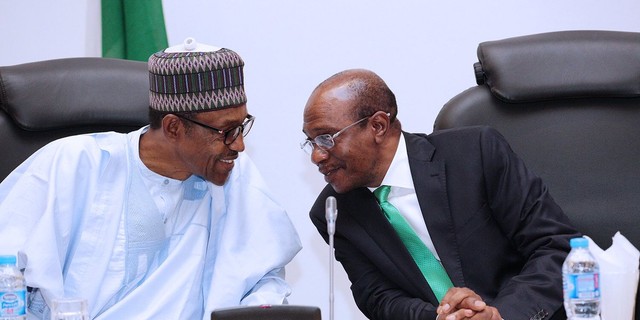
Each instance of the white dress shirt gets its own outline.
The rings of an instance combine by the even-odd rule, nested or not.
[[[401,134],[397,150],[381,185],[385,185],[392,186],[387,200],[394,206],[407,221],[418,236],[438,260],[440,259],[431,239],[423,217],[416,194],[411,174],[405,140],[403,134]],[[377,188],[368,188],[372,191]]]

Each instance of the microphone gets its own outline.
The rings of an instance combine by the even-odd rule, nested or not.
[[[330,320],[334,320],[334,259],[334,243],[335,225],[338,213],[337,208],[337,202],[334,196],[328,196],[325,202],[325,216],[327,224],[327,229],[329,237],[330,260],[329,264],[330,268],[330,287],[329,298],[330,316]]]
[[[336,197],[330,196],[326,198],[325,207],[325,216],[327,223],[328,234],[331,236],[335,234],[335,224],[338,212],[337,211],[337,202],[335,198]]]

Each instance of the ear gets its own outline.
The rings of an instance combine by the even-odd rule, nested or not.
[[[184,134],[185,130],[184,124],[182,123],[181,119],[176,116],[172,114],[168,114],[163,117],[162,122],[162,130],[165,137],[170,140],[176,140],[180,138],[180,136]]]
[[[380,143],[385,139],[389,130],[390,126],[390,119],[388,114],[382,111],[378,111],[371,117],[370,121],[371,125],[371,129],[374,131],[374,135],[376,142]]]

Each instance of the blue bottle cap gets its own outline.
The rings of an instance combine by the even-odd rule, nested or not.
[[[586,238],[582,237],[577,237],[579,238],[574,238],[570,239],[570,244],[571,248],[587,248],[588,246],[588,241]]]
[[[6,264],[15,265],[16,263],[16,256],[14,255],[0,255],[0,264]]]

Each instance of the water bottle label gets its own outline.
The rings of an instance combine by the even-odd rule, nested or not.
[[[595,273],[582,273],[580,274],[569,274],[568,277],[567,290],[569,298],[580,299],[591,299],[600,297],[599,280],[599,274]]]
[[[20,290],[18,291],[12,291],[8,292],[0,291],[0,317],[15,316],[20,316],[26,314],[25,304],[26,298],[26,290]]]

